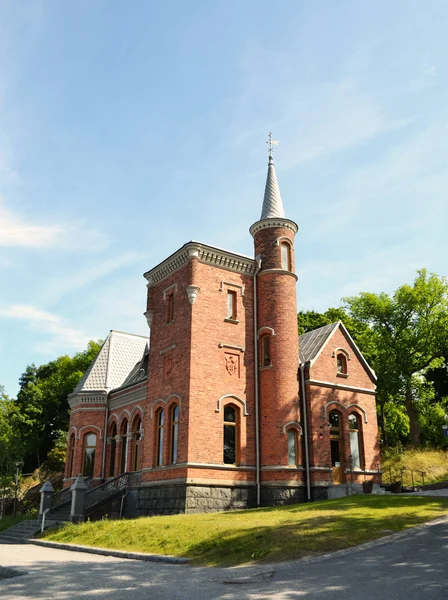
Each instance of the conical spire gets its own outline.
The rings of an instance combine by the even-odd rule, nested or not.
[[[271,134],[269,134],[270,138],[268,143],[270,144],[268,170],[262,210],[260,220],[271,218],[285,218],[283,204],[276,176],[275,168],[272,155],[272,145]]]

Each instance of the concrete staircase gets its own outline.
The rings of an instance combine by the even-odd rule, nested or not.
[[[30,520],[25,520],[14,526],[0,533],[0,544],[24,544],[38,532],[40,531],[40,521],[36,519],[28,519]],[[54,524],[52,520],[51,522],[47,522],[46,526],[50,526]]]

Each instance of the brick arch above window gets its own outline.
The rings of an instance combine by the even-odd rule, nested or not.
[[[115,414],[117,413],[113,413],[109,415],[108,422],[108,427],[113,423],[111,422],[115,422],[118,428],[119,417]]]
[[[342,347],[338,347],[333,351],[332,356],[333,358],[337,357],[338,354],[343,354],[346,356],[347,360],[351,360],[351,357],[349,352],[343,348]]]
[[[84,426],[79,430],[78,439],[81,439],[81,434],[84,435],[90,432],[94,434],[94,430],[97,430],[99,433],[99,439],[103,439],[102,432],[101,428],[97,426],[93,425],[88,425]],[[81,433],[84,432],[83,434]]]
[[[335,410],[337,406],[345,412],[349,411],[349,409],[354,408],[358,410],[363,414],[364,418],[364,423],[368,423],[366,411],[360,405],[356,404],[351,404],[345,407],[342,403],[332,400],[325,405],[324,404],[323,411],[323,415],[326,419],[328,415],[328,407],[335,405]],[[349,412],[354,412],[353,410]]]
[[[263,326],[258,329],[257,335],[259,338],[264,335],[266,335],[275,336],[275,332],[273,328],[267,326]]]
[[[281,243],[286,243],[290,245],[291,251],[294,247],[294,244],[292,240],[289,237],[285,236],[281,236],[276,239],[276,245],[280,247]]]
[[[301,425],[296,421],[290,421],[288,422],[282,426],[281,431],[282,434],[286,434],[288,430],[292,429],[296,430],[299,434],[301,436],[303,435],[303,431]]]
[[[226,403],[225,401],[229,400],[229,402],[233,401],[238,403],[242,406],[243,410],[243,416],[248,416],[249,414],[247,410],[247,406],[245,401],[243,400],[238,396],[234,394],[227,394],[218,399],[217,404],[217,408],[216,406],[215,412],[220,412],[223,402]]]
[[[68,433],[68,437],[73,434],[75,435],[75,439],[81,439],[78,436],[78,431],[76,427],[75,426],[71,426]]]
[[[125,417],[129,422],[130,418],[130,413],[128,409],[123,409],[119,415],[118,418],[118,422],[120,423],[120,427],[124,419]]]
[[[181,409],[182,399],[180,395],[176,393],[172,393],[166,398],[159,398],[154,401],[151,405],[150,410],[149,417],[152,421],[154,414],[155,410],[161,406],[165,407],[169,405],[174,400],[178,405],[180,411]]]
[[[134,420],[136,413],[139,413],[140,418],[143,420],[144,415],[146,410],[139,405],[137,405],[131,410],[130,417],[131,420]]]

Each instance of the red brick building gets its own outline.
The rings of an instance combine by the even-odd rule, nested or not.
[[[294,241],[298,226],[285,215],[271,155],[261,216],[249,229],[254,241],[254,258],[193,241],[187,243],[145,274],[148,289],[145,315],[150,329],[150,339],[112,331],[95,361],[69,399],[71,410],[65,485],[69,485],[78,473],[92,477],[95,484],[125,472],[141,472],[141,483],[127,496],[128,514],[152,514],[202,511],[303,501],[359,491],[365,478],[378,484],[379,452],[375,399],[375,375],[340,321],[298,337]]]

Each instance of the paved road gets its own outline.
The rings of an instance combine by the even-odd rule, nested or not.
[[[24,576],[0,580],[0,599],[5,600],[24,600],[47,599],[68,600],[75,598],[90,600],[126,600],[133,599],[176,600],[246,599],[257,600],[313,598],[333,600],[446,600],[448,596],[448,518],[443,523],[416,530],[405,537],[365,550],[341,555],[309,564],[300,561],[255,567],[228,569],[211,569],[169,565],[91,555],[27,545],[0,545],[0,565],[16,567],[26,572]]]

